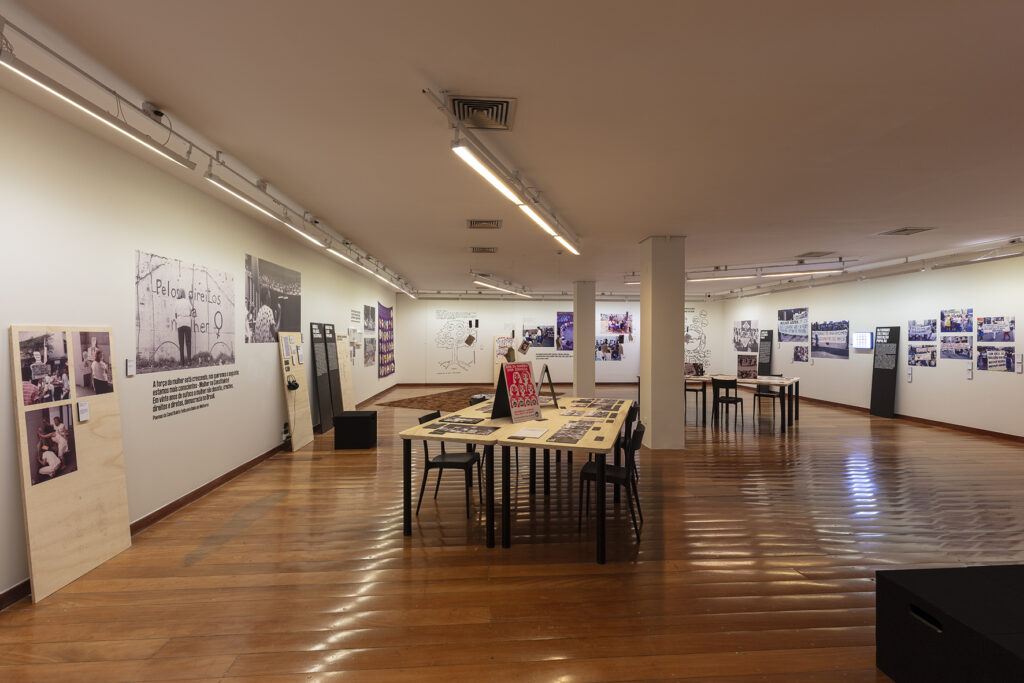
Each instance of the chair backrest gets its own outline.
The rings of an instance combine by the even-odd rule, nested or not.
[[[738,386],[736,379],[726,380],[728,379],[720,379],[712,378],[712,387],[716,394],[718,390],[724,390],[728,396],[728,390],[736,391]]]
[[[624,425],[624,432],[627,444],[631,437],[633,430],[633,424],[637,421],[639,414],[639,406],[635,402],[628,410],[626,419]]]
[[[642,447],[642,443],[646,428],[642,422],[638,422],[630,440],[627,442],[626,457],[627,467],[634,467],[635,453]]]
[[[417,419],[420,425],[439,418],[441,417],[440,411],[436,411],[423,415]],[[425,456],[429,461],[428,444],[427,440],[423,440],[424,452]],[[442,453],[444,449],[442,443]]]
[[[470,397],[469,402],[470,406],[490,400],[486,396],[480,395],[475,395]]]

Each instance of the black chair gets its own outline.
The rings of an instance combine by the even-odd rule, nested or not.
[[[706,392],[706,385],[704,382],[696,383],[689,383],[684,381],[684,402],[688,402],[688,393],[695,393],[695,415],[697,416],[695,419],[696,423],[699,424],[699,418],[700,400]]]
[[[418,516],[429,472],[432,468],[438,470],[438,477],[433,498],[437,498],[440,482],[444,469],[460,469],[464,471],[466,491],[466,510],[467,518],[470,517],[470,490],[472,486],[472,470],[474,463],[477,469],[480,501],[483,502],[483,492],[480,455],[472,450],[460,453],[447,453],[443,441],[440,445],[441,453],[433,459],[429,458],[428,443],[425,439],[423,443],[425,460],[423,478],[416,512]],[[419,418],[419,423],[422,424],[440,418],[440,411],[435,411]]]
[[[761,410],[763,416],[763,407],[761,404],[761,400],[766,398],[772,400],[772,417],[774,422],[776,401],[780,399],[779,389],[773,390],[772,385],[758,384],[755,391],[752,406],[752,418],[755,417],[757,410]],[[772,377],[782,377],[782,374],[771,374]]]
[[[634,430],[634,425],[638,422],[640,409],[638,404],[634,403],[627,412],[627,416],[623,426],[623,430],[617,438],[617,442],[616,447],[625,451],[631,442]],[[634,459],[634,466],[632,471],[634,486],[639,482],[639,475],[638,468]],[[641,512],[640,517],[642,522],[643,517]]]
[[[743,399],[738,396],[738,385],[735,379],[729,380],[712,378],[712,385],[714,397],[713,419],[716,423],[719,419],[719,414],[723,405],[726,411],[726,421],[728,420],[729,410],[730,406],[737,406],[738,415],[743,419]],[[734,416],[734,427],[735,425],[736,416]]]
[[[606,484],[613,484],[625,487],[627,499],[637,541],[640,542],[640,530],[636,510],[640,509],[640,503],[634,477],[636,451],[640,448],[646,427],[640,422],[633,432],[625,450],[625,465],[619,466],[606,464],[605,468]],[[597,476],[597,463],[592,461],[585,464],[581,470],[579,488],[578,530],[582,531],[582,520],[584,500],[584,483],[586,483],[586,506],[589,515],[590,482],[596,482]],[[637,506],[634,510],[634,501]]]

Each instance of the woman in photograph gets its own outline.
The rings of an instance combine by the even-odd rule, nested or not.
[[[58,457],[63,461],[65,455],[69,449],[68,429],[59,416],[53,418],[54,428],[54,435],[53,439],[56,444]]]
[[[96,349],[95,359],[92,364],[92,372],[94,389],[96,394],[110,393],[112,390],[109,374],[109,367],[104,358],[102,349]]]
[[[61,459],[51,450],[48,444],[42,445],[38,454],[39,474],[47,476],[51,478],[55,476],[62,463]]]
[[[41,426],[37,429],[37,448],[41,451],[44,447],[54,450],[53,440],[56,436],[56,432],[47,417],[43,417]]]
[[[265,287],[261,289],[260,300],[261,304],[255,319],[253,337],[255,342],[260,343],[276,341],[280,319],[280,313],[276,317],[273,310],[270,306],[271,297],[270,290]]]
[[[180,360],[182,366],[190,365],[192,357],[192,308],[191,303],[186,297],[185,290],[179,290],[177,300],[174,306],[174,318],[173,325],[177,328]]]

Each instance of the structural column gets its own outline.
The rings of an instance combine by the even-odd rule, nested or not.
[[[575,396],[591,397],[595,395],[595,332],[596,328],[595,309],[596,289],[594,281],[576,281],[574,285],[573,311],[574,315],[573,334],[573,391]]]
[[[643,241],[643,267],[641,271],[640,396],[641,419],[646,426],[645,446],[656,449],[679,449],[685,446],[684,394],[685,310],[685,236],[652,236]]]

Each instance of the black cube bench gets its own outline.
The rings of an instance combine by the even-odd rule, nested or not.
[[[876,571],[876,665],[898,683],[919,681],[933,683],[945,681],[994,683],[1004,681],[1024,681],[1024,565],[1007,565],[940,569]]]
[[[335,416],[333,420],[335,435],[334,444],[335,450],[368,449],[377,447],[377,411],[344,411],[339,415]]]

